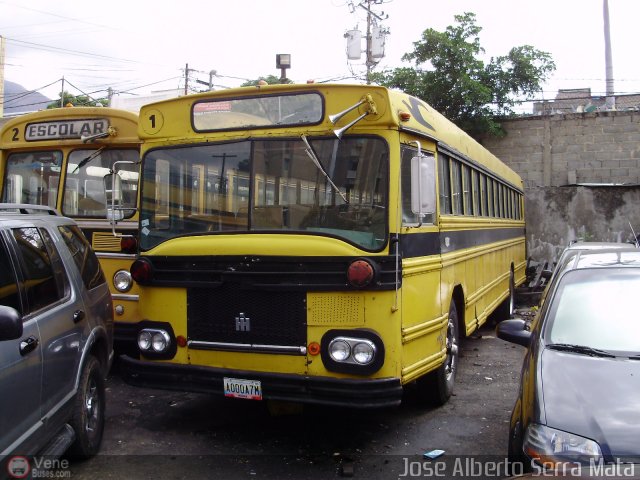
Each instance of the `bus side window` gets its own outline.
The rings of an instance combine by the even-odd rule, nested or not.
[[[440,207],[440,214],[452,214],[452,204],[450,170],[449,157],[439,152],[439,160],[438,164],[439,168],[439,185]]]

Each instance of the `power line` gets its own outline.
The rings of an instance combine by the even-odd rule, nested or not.
[[[11,98],[6,100],[2,98],[0,98],[0,103],[5,104],[5,105],[10,102],[14,101],[32,94],[37,93],[41,90],[49,87],[62,80],[60,79],[57,80],[38,89],[24,92]],[[37,103],[41,103],[43,102],[39,102]]]
[[[125,59],[103,55],[86,52],[77,51],[63,48],[23,41],[5,37],[3,38],[10,43],[22,44],[31,48],[40,49],[47,51],[61,52],[72,55],[91,57],[98,58],[128,63],[142,64],[145,62],[134,61],[136,60]]]
[[[74,88],[87,97],[96,102],[98,102],[98,100],[97,100],[90,95],[92,94],[88,94],[70,82],[66,79],[65,78],[65,82]],[[62,92],[62,95],[64,95],[64,92]],[[101,91],[105,91],[103,90],[98,90]],[[95,93],[97,92],[92,92]]]
[[[47,15],[65,20],[68,20],[87,24],[95,27],[96,26],[107,29],[118,31],[122,31],[122,29],[114,28],[114,27],[91,22],[73,17],[69,17],[46,11],[36,9],[13,3],[0,0],[0,3],[14,7],[35,12],[40,13]]]

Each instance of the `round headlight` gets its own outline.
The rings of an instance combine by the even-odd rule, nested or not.
[[[154,351],[159,353],[163,352],[169,348],[170,342],[170,338],[167,332],[163,331],[164,330],[160,330],[153,334],[152,339],[152,346]]]
[[[133,284],[132,276],[129,271],[123,270],[119,270],[114,274],[113,281],[114,287],[120,292],[126,292],[130,290]]]
[[[328,349],[329,354],[334,361],[339,362],[345,361],[349,358],[350,354],[350,345],[346,341],[339,339],[335,339],[330,342]]]
[[[141,351],[147,351],[150,349],[152,340],[152,335],[149,331],[145,330],[143,330],[139,333],[138,338],[138,345]]]
[[[366,365],[372,362],[374,358],[375,354],[375,345],[370,342],[361,342],[356,344],[353,348],[353,358],[357,363],[362,365]]]

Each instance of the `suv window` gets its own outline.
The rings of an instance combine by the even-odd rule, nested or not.
[[[22,312],[16,278],[6,246],[0,238],[0,305],[11,307],[15,309],[19,312]]]
[[[52,262],[53,271],[57,281],[58,289],[60,298],[67,297],[70,293],[70,288],[68,276],[65,270],[64,263],[60,256],[57,248],[55,245],[55,241],[47,229],[43,228],[39,230],[43,238],[45,246],[46,246]]]
[[[77,226],[60,226],[59,230],[80,272],[86,288],[90,290],[106,281],[98,260],[89,243],[81,231]]]
[[[60,277],[56,277],[51,259],[39,230],[33,226],[26,228],[18,228],[12,230],[19,250],[23,268],[24,282],[28,305],[28,310],[25,314],[30,313],[48,306],[64,298],[65,288]],[[51,245],[51,249],[55,252],[55,247]]]

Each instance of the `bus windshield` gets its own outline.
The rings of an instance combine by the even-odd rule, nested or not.
[[[62,206],[62,214],[73,217],[105,217],[106,209],[103,177],[110,172],[115,161],[128,161],[132,163],[119,167],[124,171],[120,174],[125,180],[123,184],[123,193],[125,197],[125,207],[129,207],[128,216],[132,216],[135,212],[137,196],[138,168],[137,162],[139,154],[137,149],[108,149],[104,147],[78,149],[70,152],[68,156]],[[44,150],[40,151],[13,153],[7,156],[5,182],[2,199],[6,203],[23,203],[44,205],[55,208],[59,190],[63,158],[63,152],[56,150]]]
[[[8,156],[6,164],[5,178],[2,202],[7,203],[19,203],[43,205],[55,208],[60,178],[63,154],[59,151],[53,150],[13,153]]]
[[[206,100],[193,104],[193,122],[195,131],[207,131],[252,128],[259,126],[276,126],[297,125],[317,123],[322,120],[322,97],[317,93],[297,93],[299,94],[277,95],[233,99],[211,100]]]
[[[387,143],[380,138],[369,136],[350,136],[339,140],[335,138],[298,138],[282,140],[250,140],[232,143],[197,145],[155,149],[148,152],[143,162],[141,218],[141,249],[148,250],[169,239],[184,235],[236,232],[303,232],[337,237],[369,251],[381,250],[387,241],[388,171],[389,153]]]
[[[130,209],[125,211],[127,217],[131,217],[135,212],[137,196],[138,174],[138,149],[108,149],[104,148],[94,149],[78,149],[69,153],[62,210],[65,215],[76,217],[87,217],[106,216],[106,203],[103,179],[112,169],[115,162],[122,161],[131,163],[119,165],[122,180],[123,207]]]

